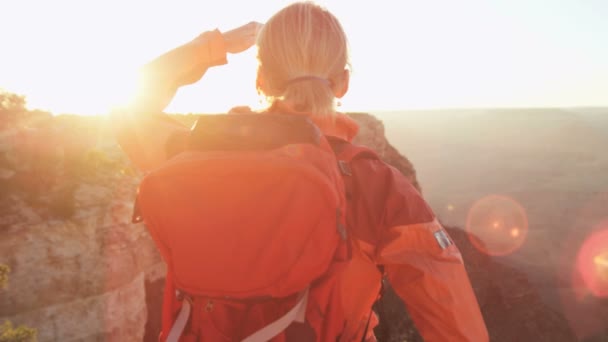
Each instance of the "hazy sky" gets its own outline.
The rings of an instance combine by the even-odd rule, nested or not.
[[[327,0],[318,2],[326,6],[338,16],[349,36],[354,70],[349,94],[342,101],[344,110],[361,110],[485,106],[608,106],[608,0],[394,0],[361,1]],[[226,30],[252,20],[263,21],[290,1],[276,0],[222,0],[213,2],[201,0],[53,0],[1,0],[0,87],[28,95],[31,106],[55,111],[87,114],[105,111],[127,95],[137,68],[157,55],[210,29]],[[211,69],[199,84],[182,89],[168,110],[176,112],[224,111],[235,105],[257,105],[259,100],[254,88],[255,50],[240,55],[229,56],[229,65]]]

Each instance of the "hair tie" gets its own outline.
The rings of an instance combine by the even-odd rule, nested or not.
[[[300,76],[287,81],[285,86],[288,86],[295,83],[303,81],[311,80],[321,82],[330,87],[332,86],[332,82],[328,79],[317,76]]]

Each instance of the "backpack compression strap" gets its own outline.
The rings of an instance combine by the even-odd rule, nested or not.
[[[309,288],[306,288],[299,296],[297,301],[293,308],[275,321],[242,340],[242,342],[263,342],[268,341],[283,331],[293,322],[297,322],[304,323],[309,293]],[[178,342],[182,334],[190,315],[191,305],[188,300],[184,300],[182,307],[169,333],[166,342]]]
[[[166,342],[178,342],[181,336],[190,316],[191,308],[191,304],[188,299],[184,299],[183,304],[182,302],[182,307],[167,337]]]

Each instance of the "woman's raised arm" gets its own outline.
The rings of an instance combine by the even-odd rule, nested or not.
[[[209,67],[226,64],[226,53],[239,53],[254,45],[258,30],[263,26],[255,21],[245,25],[224,33],[217,30],[205,32],[190,42],[174,49],[162,55],[145,65],[140,71],[139,86],[132,102],[127,108],[113,111],[112,118],[118,142],[138,168],[145,172],[157,167],[167,159],[167,141],[173,136],[182,132],[187,132],[188,128],[164,114],[162,112],[172,100],[179,87],[197,82],[204,74]]]

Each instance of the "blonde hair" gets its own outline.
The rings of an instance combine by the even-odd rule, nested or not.
[[[296,111],[303,112],[310,112],[316,115],[331,115],[335,113],[335,98],[332,88],[334,84],[343,74],[349,63],[347,39],[343,29],[336,17],[324,8],[311,2],[298,2],[284,8],[267,21],[259,34],[257,42],[258,52],[258,82],[261,76],[263,85],[257,84],[258,90],[272,106],[281,103]]]

